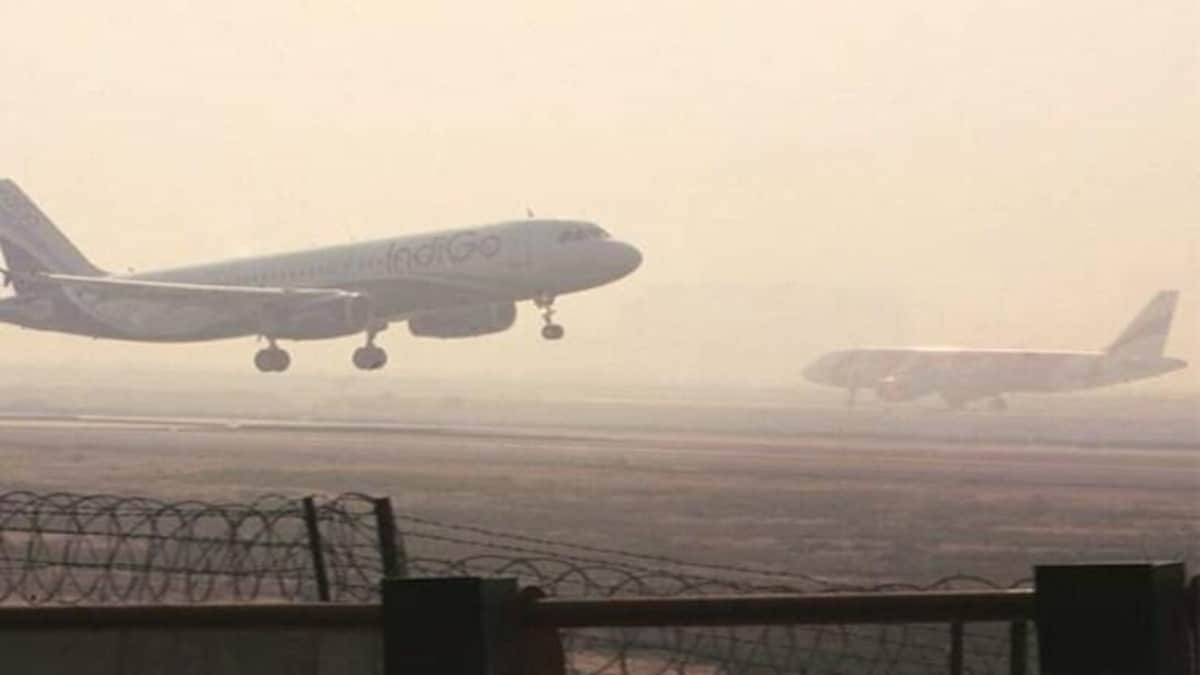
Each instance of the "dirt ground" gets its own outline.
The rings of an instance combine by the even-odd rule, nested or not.
[[[245,500],[267,493],[291,494],[357,492],[392,496],[400,513],[697,562],[752,565],[850,582],[927,581],[962,572],[1005,582],[1028,576],[1034,563],[1187,558],[1194,570],[1200,562],[1200,453],[1189,447],[1149,448],[847,438],[808,434],[713,433],[708,431],[491,430],[478,428],[404,428],[265,425],[240,428],[210,421],[14,420],[0,421],[0,473],[3,489],[147,495],[166,499]],[[422,542],[413,540],[409,552],[419,555]]]

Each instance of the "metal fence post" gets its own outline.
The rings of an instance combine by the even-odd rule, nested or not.
[[[313,566],[319,601],[328,603],[331,599],[329,585],[315,502],[312,496],[307,496],[302,499],[303,515],[306,527]]]
[[[949,671],[950,675],[962,675],[964,664],[964,651],[963,647],[964,631],[964,624],[960,621],[954,621],[950,625]]]
[[[386,579],[382,582],[384,675],[504,675],[511,672],[509,661],[514,652],[516,639],[519,633],[519,606],[516,579],[447,578]]]
[[[384,577],[397,578],[408,578],[407,561],[407,556],[403,540],[397,531],[392,503],[389,497],[384,497],[373,500],[374,512],[376,519],[378,541]]]
[[[1040,566],[1035,568],[1035,618],[1037,627],[1040,670],[1045,675],[1094,675],[1098,673],[1136,673],[1140,675],[1186,675],[1188,668],[1184,563],[1170,563]]]
[[[1186,615],[1189,626],[1192,651],[1190,655],[1192,672],[1200,674],[1200,576],[1192,578],[1188,585],[1186,602],[1187,606]]]
[[[1026,675],[1028,667],[1028,644],[1027,621],[1011,621],[1009,628],[1009,675]]]

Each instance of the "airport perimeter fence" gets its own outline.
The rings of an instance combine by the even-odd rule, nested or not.
[[[80,605],[185,604],[224,602],[379,602],[380,579],[386,576],[427,577],[463,576],[512,578],[558,597],[672,596],[942,590],[977,590],[1018,587],[978,577],[956,576],[926,584],[837,585],[813,577],[734,566],[698,565],[665,558],[572,544],[394,513],[389,500],[353,494],[318,499],[268,496],[246,503],[169,502],[139,497],[15,492],[0,494],[0,605]],[[835,626],[763,626],[759,627],[580,629],[562,632],[570,666],[577,673],[945,673],[948,659],[958,659],[963,673],[1010,673],[1010,624],[850,624]],[[1025,672],[1036,671],[1031,659]]]

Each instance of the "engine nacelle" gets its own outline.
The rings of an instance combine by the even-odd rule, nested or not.
[[[408,319],[409,330],[414,336],[444,338],[464,338],[502,332],[508,329],[516,322],[516,308],[514,303],[500,303],[496,304],[481,305],[417,314]]]
[[[347,293],[341,296],[313,300],[284,315],[275,323],[272,337],[300,340],[311,339],[323,339],[353,334],[366,330],[372,315],[371,304],[368,296]]]

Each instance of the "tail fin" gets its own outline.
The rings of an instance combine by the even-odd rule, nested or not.
[[[0,248],[7,264],[12,282],[18,293],[29,288],[29,277],[36,272],[51,272],[91,276],[98,276],[105,273],[85,258],[82,254],[11,180],[0,178]]]
[[[1162,356],[1177,303],[1179,294],[1177,290],[1165,290],[1159,292],[1145,307],[1106,350],[1108,354],[1115,356],[1132,356],[1147,357]]]

